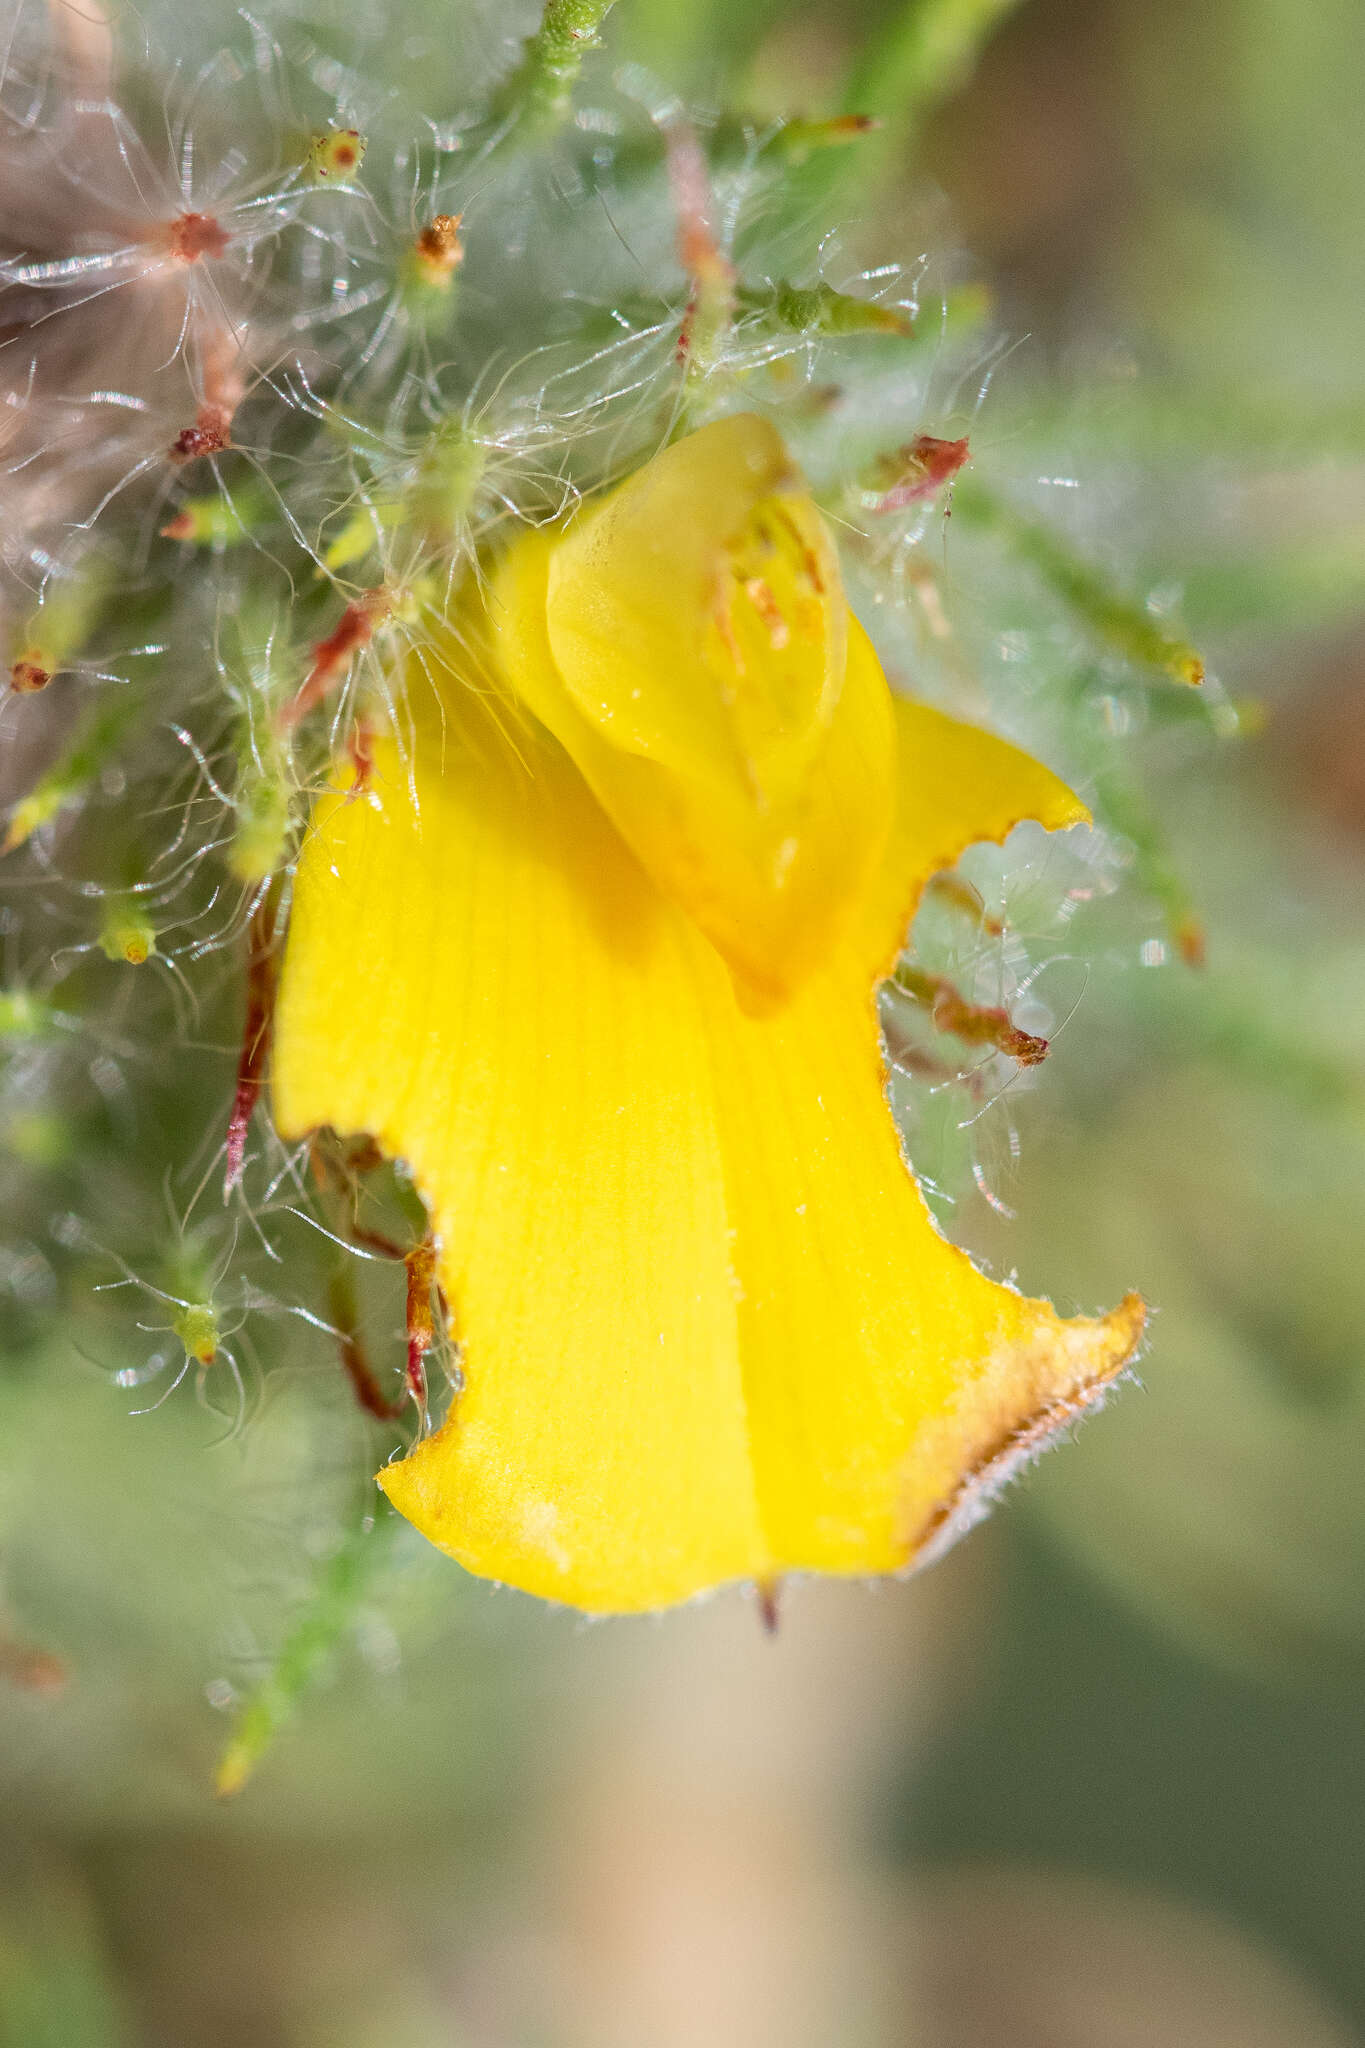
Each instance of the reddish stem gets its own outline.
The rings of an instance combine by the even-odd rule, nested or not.
[[[911,966],[901,966],[894,975],[896,986],[929,1009],[936,1028],[972,1044],[986,1044],[1026,1066],[1038,1065],[1048,1054],[1048,1040],[1017,1028],[1004,1007],[978,1005],[967,1000],[947,979]]]
[[[406,1310],[407,1359],[406,1364],[408,1384],[421,1409],[425,1410],[426,1388],[424,1360],[434,1341],[435,1332],[432,1311],[432,1293],[436,1283],[437,1248],[434,1238],[429,1234],[405,1256],[407,1285]]]
[[[354,654],[369,643],[378,626],[391,612],[392,598],[386,590],[376,589],[367,592],[347,607],[333,632],[314,645],[312,665],[302,685],[280,715],[280,723],[287,731],[296,726],[318,702],[322,700],[349,666]]]
[[[359,1332],[354,1293],[349,1270],[340,1266],[334,1273],[330,1293],[332,1317],[336,1329],[340,1358],[359,1405],[377,1420],[390,1422],[402,1415],[406,1397],[391,1400],[384,1393],[370,1364]]]
[[[923,434],[893,455],[882,458],[878,464],[879,479],[883,479],[891,485],[876,507],[880,513],[901,509],[931,496],[957,475],[970,454],[968,439],[948,440]]]
[[[677,361],[686,361],[693,351],[699,323],[710,333],[726,328],[732,315],[736,272],[720,247],[711,222],[712,197],[705,159],[694,132],[683,120],[669,121],[664,130],[669,181],[678,218],[678,258],[692,286],[676,348]]]
[[[946,905],[972,918],[984,932],[993,937],[1002,937],[1006,929],[1003,920],[988,913],[981,897],[971,884],[951,872],[946,872],[933,878],[927,886],[928,892]]]
[[[277,921],[283,882],[278,877],[271,882],[251,918],[248,937],[246,1008],[236,1086],[226,1137],[225,1200],[242,1179],[248,1126],[261,1091],[269,1049],[278,977]]]
[[[362,1225],[358,1219],[358,1175],[383,1164],[382,1154],[371,1139],[361,1138],[338,1160],[329,1149],[339,1141],[319,1131],[310,1144],[310,1162],[321,1187],[349,1196],[350,1216],[344,1227],[353,1243],[405,1264],[406,1384],[424,1416],[427,1394],[424,1361],[436,1338],[433,1295],[444,1323],[447,1318],[446,1302],[437,1278],[437,1240],[429,1233],[408,1250],[386,1235]],[[336,1273],[332,1281],[333,1319],[340,1333],[343,1361],[363,1406],[388,1420],[402,1411],[403,1402],[386,1402],[359,1345],[350,1274]]]
[[[347,798],[348,803],[365,794],[370,789],[374,766],[373,744],[374,740],[374,728],[364,719],[355,719],[352,724],[348,744],[348,752],[355,778]]]

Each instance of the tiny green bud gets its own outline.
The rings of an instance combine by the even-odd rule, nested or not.
[[[799,288],[785,281],[765,288],[741,288],[738,297],[742,313],[765,315],[777,324],[796,333],[837,336],[878,333],[910,337],[914,331],[914,320],[903,308],[881,304],[841,292],[823,282],[811,287]]]
[[[818,119],[796,118],[786,121],[762,150],[763,158],[797,167],[814,154],[827,149],[844,147],[856,142],[881,125],[874,115],[847,114]]]
[[[196,1302],[186,1306],[173,1319],[172,1328],[189,1358],[203,1366],[212,1365],[217,1355],[220,1340],[217,1316],[210,1303]]]
[[[151,923],[137,906],[116,899],[107,906],[98,942],[107,959],[140,966],[156,952],[156,933]]]
[[[6,1118],[0,1130],[0,1142],[10,1156],[35,1169],[49,1168],[60,1164],[71,1155],[73,1136],[72,1126],[64,1119],[45,1111],[33,1109],[18,1109]]]
[[[0,854],[10,852],[82,794],[112,757],[138,707],[138,698],[131,688],[116,686],[112,689],[104,688],[87,718],[79,726],[69,748],[12,811],[4,837],[0,842]]]
[[[42,689],[65,667],[84,641],[109,585],[109,572],[105,564],[92,556],[73,574],[49,580],[41,603],[22,628],[10,659],[10,684],[17,693],[26,694]]]
[[[232,498],[222,491],[188,498],[160,531],[161,537],[191,545],[219,550],[239,543],[268,517],[269,507],[262,493],[242,491]]]
[[[420,325],[435,325],[449,315],[456,274],[465,254],[459,234],[460,215],[439,214],[426,224],[403,255],[398,276],[405,313]]]
[[[47,777],[26,797],[14,807],[0,848],[0,852],[10,852],[26,841],[34,831],[47,822],[61,809],[68,793],[65,788],[51,777]]]
[[[30,991],[22,989],[0,990],[0,1039],[34,1040],[42,1036],[52,1020],[52,1013],[48,1005]]]

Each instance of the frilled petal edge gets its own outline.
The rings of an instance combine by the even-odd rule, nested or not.
[[[484,703],[452,686],[439,711],[419,709],[410,762],[381,746],[369,796],[328,795],[317,806],[301,860],[277,1014],[273,1089],[277,1124],[291,1138],[322,1124],[366,1134],[410,1165],[440,1241],[440,1272],[463,1353],[465,1383],[443,1427],[379,1476],[391,1499],[427,1536],[472,1571],[594,1612],[655,1609],[736,1578],[767,1581],[796,1568],[860,1574],[898,1569],[966,1521],[1002,1470],[1093,1401],[1135,1348],[1144,1313],[1133,1297],[1107,1318],[1068,1320],[982,1275],[937,1233],[899,1150],[885,1095],[873,989],[899,949],[919,887],[974,839],[1000,836],[1025,815],[1060,828],[1085,812],[1049,771],[996,739],[920,707],[898,704],[900,787],[891,844],[828,956],[780,1010],[751,1015],[716,949],[646,875],[558,744],[530,722],[510,740]]]

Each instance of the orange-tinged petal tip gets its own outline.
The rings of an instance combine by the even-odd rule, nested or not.
[[[1039,1327],[990,1360],[984,1373],[966,1389],[947,1426],[943,1457],[959,1471],[951,1490],[920,1515],[918,1503],[907,1526],[907,1540],[916,1562],[932,1562],[984,1516],[1003,1487],[1071,1427],[1099,1406],[1136,1353],[1146,1327],[1146,1306],[1138,1295],[1130,1292],[1108,1316],[1061,1321],[1042,1304]]]

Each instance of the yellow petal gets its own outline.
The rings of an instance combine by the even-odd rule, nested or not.
[[[1056,829],[1086,817],[1084,807],[1047,769],[1000,741],[921,706],[898,703],[901,773],[896,827],[882,873],[841,948],[776,1018],[732,1027],[722,1012],[711,1017],[718,1118],[727,1155],[727,1187],[742,1286],[741,1345],[759,1498],[773,1566],[859,1572],[897,1569],[942,1529],[966,1525],[1001,1476],[1094,1398],[1132,1351],[1142,1328],[1142,1306],[1130,1299],[1110,1319],[1062,1321],[1052,1308],[986,1278],[939,1236],[901,1155],[884,1094],[884,1073],[870,990],[893,963],[922,883],[976,839],[1001,838],[1026,815]]]
[[[452,690],[440,725],[418,722],[414,811],[407,770],[392,746],[377,747],[373,800],[324,799],[303,852],[277,1011],[273,1097],[280,1130],[295,1136],[319,1124],[372,1133],[387,1153],[409,1160],[441,1241],[440,1276],[464,1350],[466,1383],[448,1428],[382,1477],[397,1504],[433,1539],[475,1571],[586,1607],[653,1605],[730,1575],[761,1550],[740,1379],[721,1161],[711,1108],[707,1053],[689,990],[695,958],[726,983],[719,957],[654,890],[553,740],[526,732],[510,745],[472,699]]]
[[[1054,832],[1091,820],[1088,808],[1051,770],[1021,750],[980,729],[923,704],[895,698],[896,785],[890,838],[873,888],[863,894],[851,927],[858,935],[860,971],[877,979],[889,973],[924,885],[932,875],[954,864],[969,846],[980,841],[1003,841],[1014,826],[1029,819]]]
[[[888,859],[830,960],[774,1015],[745,1014],[722,959],[679,908],[653,887],[554,741],[530,731],[510,744],[470,694],[450,687],[440,719],[418,711],[412,774],[391,746],[378,750],[375,799],[325,798],[303,851],[277,1016],[274,1108],[287,1137],[322,1123],[368,1133],[411,1165],[441,1241],[440,1272],[463,1348],[465,1383],[442,1430],[380,1476],[398,1508],[469,1569],[597,1612],[651,1609],[721,1582],[807,1568],[860,1573],[895,1569],[966,1516],[996,1470],[1082,1409],[1130,1353],[1141,1327],[1141,1305],[1071,1323],[983,1277],[937,1234],[901,1160],[883,1089],[872,980],[894,957],[917,886],[973,837],[999,834],[1026,811],[1060,825],[1083,813],[1054,777],[1001,743],[916,707],[900,707],[903,802]]]
[[[566,692],[586,719],[618,747],[658,761],[683,777],[718,784],[738,775],[754,799],[777,801],[801,776],[830,722],[843,679],[845,614],[837,556],[776,428],[753,414],[739,414],[707,426],[672,445],[583,512],[555,540],[546,595],[547,640]]]
[[[891,818],[894,739],[885,684],[866,638],[848,614],[832,544],[774,429],[752,415],[737,415],[673,446],[567,527],[524,536],[495,575],[490,611],[495,662],[520,697],[565,746],[639,859],[730,960],[756,1002],[779,1000],[826,950],[831,933],[879,859]]]

